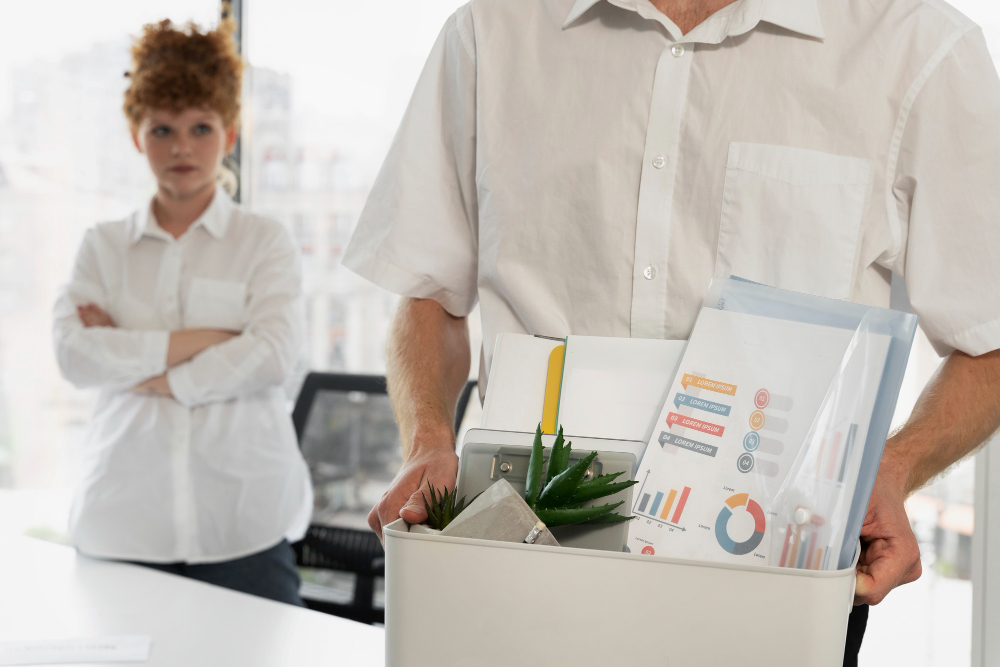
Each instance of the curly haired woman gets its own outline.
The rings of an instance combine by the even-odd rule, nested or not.
[[[132,68],[124,108],[136,147],[145,156],[158,184],[150,204],[122,220],[95,225],[84,237],[71,278],[55,305],[54,339],[61,372],[73,385],[101,390],[83,442],[83,473],[71,514],[71,532],[78,550],[90,556],[131,561],[264,597],[301,605],[290,540],[300,539],[307,525],[312,501],[307,469],[299,452],[282,387],[297,361],[304,325],[299,257],[284,227],[236,205],[219,185],[223,157],[235,146],[242,64],[232,40],[233,25],[228,21],[205,33],[192,24],[182,30],[165,21],[147,26],[132,50]]]

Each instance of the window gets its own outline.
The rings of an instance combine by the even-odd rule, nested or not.
[[[307,358],[310,369],[371,373],[384,373],[386,336],[397,298],[341,267],[341,260],[374,179],[399,124],[428,52],[448,16],[462,4],[462,0],[393,0],[381,3],[334,3],[309,0],[253,0],[247,3],[245,49],[250,66],[245,86],[243,185],[246,199],[256,211],[284,222],[293,232],[303,253],[309,324]],[[480,349],[478,313],[469,317],[474,350]],[[478,373],[478,363],[473,362],[472,373]]]
[[[155,186],[144,159],[133,148],[121,107],[129,59],[130,35],[137,35],[144,24],[169,17],[178,22],[190,20],[213,26],[219,15],[218,0],[177,0],[139,3],[128,0],[102,0],[97,4],[55,0],[43,3],[18,3],[13,20],[0,20],[0,529],[64,538],[73,471],[71,452],[89,416],[91,394],[75,390],[60,377],[52,352],[51,311],[59,286],[67,280],[83,232],[97,221],[119,218],[147,202]]]

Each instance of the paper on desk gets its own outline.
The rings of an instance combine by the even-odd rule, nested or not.
[[[151,637],[144,635],[122,635],[97,637],[23,641],[0,641],[0,666],[20,665],[87,663],[144,662],[148,660],[151,646]]]

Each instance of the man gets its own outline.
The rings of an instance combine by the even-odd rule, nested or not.
[[[482,387],[497,332],[687,338],[712,276],[736,275],[782,288],[887,307],[892,272],[905,278],[912,303],[937,351],[950,356],[922,396],[907,426],[888,441],[864,528],[856,604],[878,604],[892,588],[920,576],[919,552],[902,505],[907,495],[972,450],[1000,425],[1000,292],[995,268],[1000,260],[1000,84],[978,27],[937,0],[473,0],[449,19],[431,54],[345,258],[345,266],[404,297],[390,335],[388,376],[405,455],[403,469],[368,519],[375,531],[400,516],[413,523],[425,518],[419,494],[429,485],[453,485],[457,468],[451,425],[454,403],[470,366],[466,317],[479,300],[484,332]],[[845,664],[855,660],[868,609],[862,605],[853,615]]]

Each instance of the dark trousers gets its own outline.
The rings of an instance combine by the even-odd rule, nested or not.
[[[858,656],[867,624],[869,608],[869,605],[860,605],[854,607],[850,615],[848,628],[846,638],[843,667],[857,667],[858,663]]]
[[[263,551],[233,560],[206,564],[134,562],[136,564],[261,597],[298,606],[305,606],[299,595],[300,578],[295,565],[294,552],[288,541],[283,539],[279,544]]]

